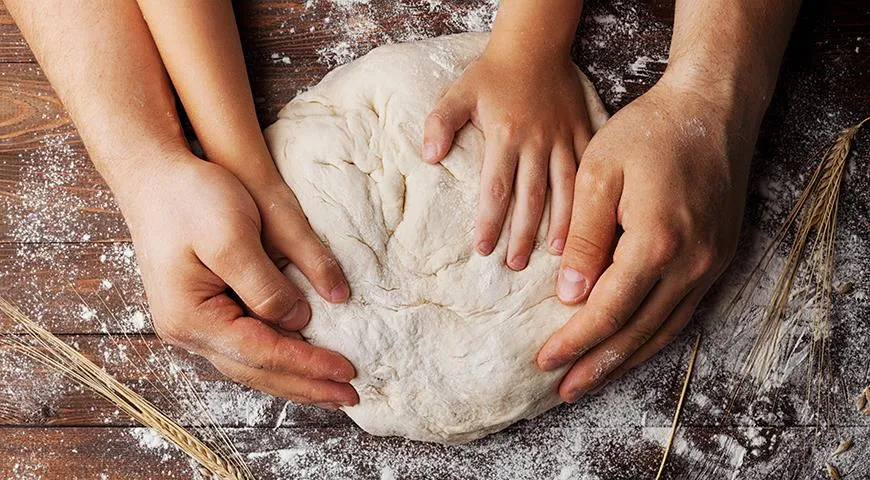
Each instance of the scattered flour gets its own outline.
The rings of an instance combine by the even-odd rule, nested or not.
[[[343,417],[301,407],[209,377],[203,361],[189,356],[142,353],[155,368],[167,367],[167,387],[181,392],[181,377],[190,378],[215,418],[225,425],[275,427],[268,438],[245,438],[244,429],[230,431],[254,467],[275,477],[354,478],[361,470],[388,478],[430,478],[433,464],[464,478],[555,478],[561,480],[613,478],[607,462],[625,462],[623,471],[645,479],[648,472],[631,471],[631,465],[649,464],[665,441],[688,346],[683,339],[647,364],[594,395],[474,444],[460,447],[427,446],[396,439],[373,439],[352,429]],[[8,219],[7,239],[14,243],[14,255],[0,272],[2,288],[17,292],[23,310],[54,331],[98,331],[101,323],[110,331],[148,331],[148,317],[134,252],[115,203],[71,135],[62,129],[27,153],[3,163],[21,173],[21,185],[14,196],[0,196],[0,207]],[[722,323],[715,308],[726,294],[707,301],[695,320],[706,332],[684,413],[682,425],[738,425],[708,445],[680,430],[674,442],[674,455],[681,461],[703,463],[716,459],[728,478],[745,478],[784,443],[791,445],[807,440],[802,429],[781,439],[765,426],[805,425],[799,370],[778,381],[777,389],[797,385],[797,395],[787,390],[769,392],[735,418],[726,416],[727,394],[710,388],[735,370],[751,326],[751,318]],[[747,236],[762,236],[776,228],[806,180],[807,163],[853,116],[847,105],[819,95],[817,78],[787,80],[785,116],[772,115],[778,135],[762,145],[762,162],[754,176]],[[377,44],[410,40],[454,31],[490,28],[495,12],[495,1],[461,2],[370,2],[366,0],[308,0],[303,7],[313,16],[315,3],[331,6],[329,28],[336,30],[317,55],[319,64],[330,67],[352,60]],[[669,28],[634,0],[590,4],[583,25],[579,60],[611,106],[621,107],[655,80],[667,63],[667,45],[643,42]],[[854,210],[843,213],[842,258],[838,258],[837,277],[856,282],[856,291],[835,306],[836,325],[857,341],[842,350],[842,358],[865,358],[870,329],[866,324],[870,254],[863,234],[866,224]],[[34,419],[43,411],[54,417],[68,395],[81,389],[52,372],[39,371],[41,381],[23,390],[16,381],[36,371],[31,361],[4,353],[0,358],[0,399]],[[137,358],[126,344],[105,340],[92,348],[110,369]],[[129,431],[140,448],[159,452],[166,460],[181,456],[154,431],[142,428]],[[41,478],[47,474],[39,460],[47,452],[39,452],[31,462],[17,461],[0,472],[17,479]],[[866,155],[849,163],[849,186],[866,182]],[[730,293],[752,260],[741,258],[719,288]],[[113,319],[97,300],[120,294],[130,308],[115,307]],[[835,443],[809,436],[821,446],[808,457],[819,466]],[[847,188],[845,208],[868,204],[867,193]],[[182,408],[181,417],[189,422],[202,418],[192,402]],[[269,55],[275,63],[297,65],[285,51]],[[58,278],[28,277],[15,272],[63,272]],[[860,378],[866,371],[845,365],[844,378]],[[81,305],[68,290],[70,283],[82,292],[89,305]],[[108,409],[104,423],[124,421],[119,412]],[[75,242],[107,240],[120,242],[82,245]],[[190,478],[189,471],[180,471],[169,477]],[[129,382],[138,388],[148,385],[139,378]],[[97,259],[86,267],[82,255]],[[431,18],[443,18],[443,24],[434,27]],[[825,75],[838,74],[829,67]]]

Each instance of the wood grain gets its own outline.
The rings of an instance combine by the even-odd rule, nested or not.
[[[272,428],[287,401],[246,388],[229,381],[204,359],[180,349],[164,346],[154,335],[61,335],[62,340],[73,346],[118,380],[128,385],[182,425],[198,426],[208,414],[221,426]],[[118,411],[117,407],[93,392],[53,370],[26,358],[9,346],[0,342],[0,358],[5,368],[0,373],[0,426],[34,427],[39,426],[139,426],[133,419]],[[286,406],[284,426],[351,426],[350,421],[341,413],[331,412],[314,407],[290,404]],[[252,408],[260,413],[254,417],[244,414]],[[191,399],[202,398],[202,406]]]
[[[0,0],[0,293],[187,424],[191,409],[173,404],[164,388],[152,385],[162,374],[139,370],[123,359],[159,349],[157,339],[131,316],[147,308],[129,235],[109,190],[94,169],[70,119]],[[327,413],[312,407],[288,406],[285,427],[271,430],[285,402],[227,382],[201,358],[176,350],[169,354],[203,389],[219,423],[226,426],[260,478],[573,478],[586,474],[612,479],[649,478],[657,465],[684,362],[684,344],[679,341],[637,372],[576,405],[562,407],[469,446],[450,447],[371,437],[357,429],[343,414]],[[870,345],[864,329],[870,306],[858,296],[869,294],[870,250],[860,242],[870,228],[870,190],[859,187],[870,183],[863,140],[857,147],[863,162],[854,167],[842,200],[842,242],[854,255],[841,260],[837,277],[857,284],[854,297],[835,298],[836,338],[847,339],[836,347],[833,360],[839,376],[829,413],[830,429],[807,426],[792,400],[802,395],[791,388],[772,392],[766,401],[737,405],[747,416],[724,420],[711,414],[711,407],[728,403],[730,380],[715,363],[730,355],[726,345],[706,346],[709,355],[690,389],[705,393],[688,401],[668,474],[670,478],[729,478],[735,470],[751,478],[820,478],[822,466],[806,462],[814,450],[834,448],[843,435],[857,440],[854,450],[835,461],[847,479],[868,477],[869,418],[856,416],[846,398],[867,384],[867,367],[860,362]],[[753,243],[752,235],[775,230],[803,174],[811,169],[819,149],[843,127],[870,113],[870,4],[866,0],[805,0],[755,155],[749,201],[744,246]],[[0,374],[0,476],[11,478],[195,478],[187,459],[170,448],[156,445],[113,407],[64,379],[0,347],[5,368]],[[464,18],[450,13],[486,4],[486,0],[446,3],[431,12],[429,0],[358,2],[260,0],[234,2],[260,122],[268,126],[285,103],[339,63],[385,42],[464,31]],[[588,73],[611,111],[616,111],[647,90],[665,71],[674,1],[662,0],[617,2],[589,0],[574,52],[574,60]],[[595,416],[615,396],[620,399],[615,427]],[[695,321],[707,326],[722,321],[703,307]],[[183,388],[177,377],[163,379],[171,391]],[[695,450],[680,451],[681,439],[689,441]],[[0,318],[0,332],[9,332],[8,320]]]
[[[257,478],[370,479],[398,478],[411,480],[489,478],[531,480],[569,475],[587,475],[610,480],[631,480],[653,477],[662,446],[654,440],[659,430],[643,427],[581,429],[572,433],[577,442],[573,450],[556,455],[533,444],[515,442],[516,430],[524,428],[522,424],[504,433],[464,446],[427,445],[394,438],[376,438],[341,428],[282,428],[265,434],[261,428],[230,428],[228,432]],[[186,457],[141,429],[117,427],[103,428],[38,428],[0,429],[0,472],[15,478],[114,479],[177,479],[200,478]],[[776,431],[777,444],[754,447],[750,443],[755,433],[746,427],[729,433],[746,440],[721,447],[715,444],[676,459],[666,470],[667,479],[729,479],[735,462],[740,462],[739,471],[758,472],[766,478],[822,478],[824,464],[807,464],[802,456],[815,445],[836,447],[840,437],[832,432],[818,434],[812,429],[798,427]],[[866,456],[870,453],[870,442],[856,443],[851,451],[832,461],[849,478],[867,478]],[[677,442],[684,438],[712,438],[721,433],[719,429],[708,427],[681,430]],[[563,432],[542,430],[538,439],[544,441]],[[762,429],[756,434],[769,438],[775,433]],[[611,443],[614,438],[633,439],[623,444]],[[843,429],[840,435],[855,435],[855,430]]]

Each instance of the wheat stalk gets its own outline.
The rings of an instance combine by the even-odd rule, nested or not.
[[[847,159],[851,151],[854,138],[870,117],[859,123],[843,130],[832,146],[827,150],[795,205],[745,282],[740,288],[726,311],[726,315],[731,313],[747,292],[753,293],[760,280],[760,273],[768,268],[775,250],[785,239],[785,235],[796,225],[795,236],[784,264],[775,283],[772,294],[762,314],[759,330],[743,369],[743,378],[752,377],[760,387],[779,366],[786,362],[795,345],[803,335],[810,333],[809,362],[807,366],[807,396],[811,396],[812,383],[824,381],[824,374],[829,373],[829,343],[831,331],[830,315],[834,273],[835,239],[839,198]],[[802,321],[805,316],[809,316],[809,323]],[[822,395],[819,387],[817,394]]]
[[[666,443],[665,449],[656,475],[655,480],[660,480],[665,469],[676,433],[682,408],[687,390],[694,366],[700,343],[701,335],[699,332],[695,339],[690,356],[680,395],[678,401],[671,427]]]
[[[83,384],[108,400],[142,424],[155,430],[200,464],[204,472],[221,479],[240,480],[253,480],[253,475],[238,455],[228,458],[216,452],[202,441],[157,409],[153,404],[109,374],[75,349],[30,319],[4,298],[0,297],[0,311],[23,330],[23,334],[3,334],[0,341],[42,364],[59,371],[68,377]]]

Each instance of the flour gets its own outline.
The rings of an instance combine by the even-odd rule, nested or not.
[[[596,394],[468,446],[456,447],[424,446],[395,439],[374,439],[351,428],[342,415],[321,413],[312,407],[288,406],[282,428],[250,439],[241,429],[228,431],[263,478],[359,478],[388,468],[399,478],[431,478],[439,474],[456,478],[552,479],[652,478],[645,466],[656,465],[666,438],[688,351],[687,335],[643,366]],[[128,243],[77,245],[82,239],[128,238],[114,202],[66,126],[21,156],[1,158],[2,167],[19,171],[23,182],[10,196],[0,196],[0,208],[6,216],[11,255],[0,274],[3,287],[19,293],[21,307],[33,318],[56,331],[98,331],[95,321],[103,321],[115,333],[127,327],[98,310],[97,319],[80,318],[79,301],[61,291],[65,285],[87,279],[110,281],[131,304],[144,301],[133,249]],[[866,440],[866,422],[834,403],[836,415],[860,426],[832,434],[823,428],[817,437],[802,426],[775,436],[765,425],[807,425],[807,418],[793,410],[805,403],[799,369],[777,389],[792,386],[798,393],[774,390],[754,409],[741,402],[737,418],[725,415],[729,392],[720,392],[721,378],[735,375],[757,317],[749,316],[723,323],[716,306],[727,301],[752,263],[742,246],[737,259],[689,327],[705,330],[702,345],[673,452],[677,461],[702,467],[721,455],[722,472],[689,478],[731,478],[740,448],[746,449],[739,471],[741,478],[816,478],[840,434]],[[794,57],[784,73],[754,167],[744,236],[747,242],[763,248],[806,182],[813,163],[842,127],[860,119],[851,97],[836,90],[854,57],[851,47],[806,62]],[[669,31],[640,1],[588,2],[577,59],[614,111],[651,86],[665,65],[667,41],[651,42]],[[855,283],[855,292],[834,298],[835,337],[850,339],[837,345],[842,378],[866,378],[870,272],[865,205],[870,205],[870,190],[859,188],[868,181],[866,132],[858,141],[859,155],[849,161],[838,242],[837,279]],[[373,2],[348,8],[366,9],[353,24],[341,12],[331,14],[330,36],[322,42],[324,59],[312,48],[312,59],[326,69],[332,43],[348,42],[356,58],[380,43],[460,31],[463,14],[490,2],[456,2],[425,0],[408,20],[394,21],[398,2]],[[217,420],[227,425],[247,425],[257,413],[259,425],[273,428],[285,402],[277,399],[272,403],[244,394],[231,402],[238,411],[223,409],[217,404],[245,389],[196,375],[213,371],[200,359],[159,353],[159,358],[172,363],[169,388],[180,388],[179,371],[193,378],[198,390],[225,391],[211,397],[208,408],[218,412]],[[8,354],[0,355],[0,397],[21,412],[58,409],[73,386],[55,372],[39,370],[28,360]],[[0,470],[0,477],[20,479],[48,478],[45,449],[25,452]],[[731,427],[742,424],[727,435],[738,445],[707,444],[697,431],[702,425]],[[189,478],[196,475],[179,452],[158,447],[159,457],[167,453],[185,468],[161,473],[160,478]],[[866,469],[860,450],[837,460],[843,471],[859,475]],[[100,357],[108,350],[115,361],[117,344],[106,340],[95,349]],[[40,381],[23,390],[14,380],[37,374]],[[181,408],[185,420],[200,418],[194,403]],[[114,461],[126,461],[138,445],[145,453],[152,451],[133,437],[132,449]],[[302,61],[278,50],[279,67],[286,56],[296,69],[305,67]],[[102,422],[115,425],[124,419],[110,408]],[[275,36],[296,34],[296,27],[284,21]],[[58,279],[33,275],[60,265]],[[105,212],[116,221],[96,223],[96,215],[88,212]],[[854,48],[866,53],[867,37],[857,37]],[[297,453],[283,455],[269,453],[277,445]],[[95,258],[90,267],[81,264],[83,254]],[[849,399],[860,387],[848,384]],[[53,245],[27,244],[40,241],[59,242]],[[743,435],[741,427],[758,434]]]
[[[453,31],[482,32],[490,29],[494,20],[499,0],[486,0],[482,2],[444,2],[440,0],[428,0],[416,2],[374,2],[354,0],[326,0],[319,2],[310,0],[304,4],[303,19],[312,19],[311,15],[322,15],[324,5],[329,5],[329,16],[314,19],[333,28],[335,33],[327,44],[318,49],[318,62],[331,68],[348,62],[358,57],[377,45],[418,40],[435,36],[445,27]],[[445,18],[443,27],[430,20],[434,16]],[[272,61],[280,61],[285,57],[280,53],[276,52],[271,55]],[[404,19],[399,28],[393,21],[398,18]]]
[[[354,294],[345,305],[325,304],[295,267],[286,270],[313,305],[311,322],[301,333],[311,343],[341,353],[356,366],[357,377],[351,382],[360,396],[360,404],[342,409],[367,431],[377,435],[401,435],[412,439],[451,443],[474,440],[523,418],[531,418],[559,403],[555,389],[565,370],[543,372],[535,366],[535,353],[575,309],[560,304],[551,286],[560,259],[540,250],[532,255],[526,270],[512,272],[502,261],[507,246],[504,232],[494,254],[485,258],[473,252],[473,224],[477,203],[464,200],[479,191],[484,142],[481,132],[470,126],[457,137],[457,145],[441,165],[431,166],[422,161],[420,147],[425,116],[468,63],[479,56],[489,38],[487,34],[465,34],[379,47],[357,61],[328,74],[320,84],[290,102],[264,135],[280,172],[296,195],[315,232],[328,244],[340,262]],[[593,132],[609,118],[589,82],[579,74],[587,102],[586,106]],[[446,51],[453,65],[443,68],[445,59],[431,60]],[[545,240],[546,220],[537,233],[539,244]],[[471,388],[481,377],[488,380]]]

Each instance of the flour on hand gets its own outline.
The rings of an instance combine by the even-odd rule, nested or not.
[[[535,366],[535,356],[546,339],[571,317],[577,307],[562,306],[553,290],[560,259],[537,247],[526,270],[513,273],[503,262],[507,245],[504,233],[493,255],[482,257],[473,250],[473,233],[484,145],[483,134],[470,124],[461,130],[449,155],[439,166],[421,160],[422,128],[426,115],[463,69],[481,53],[489,36],[485,34],[460,34],[411,43],[383,46],[327,75],[317,86],[293,99],[281,112],[278,121],[266,130],[267,141],[280,171],[296,195],[314,230],[336,255],[350,281],[352,296],[345,305],[332,305],[322,300],[294,266],[286,270],[312,303],[312,319],[301,334],[313,344],[340,352],[354,364],[358,376],[351,382],[361,396],[359,405],[343,409],[361,427],[374,435],[397,435],[416,440],[453,443],[470,441],[502,429],[520,419],[533,417],[560,403],[556,388],[566,369],[545,373]],[[597,130],[608,116],[592,85],[583,77],[590,119]],[[546,223],[539,228],[538,243],[545,246]]]

